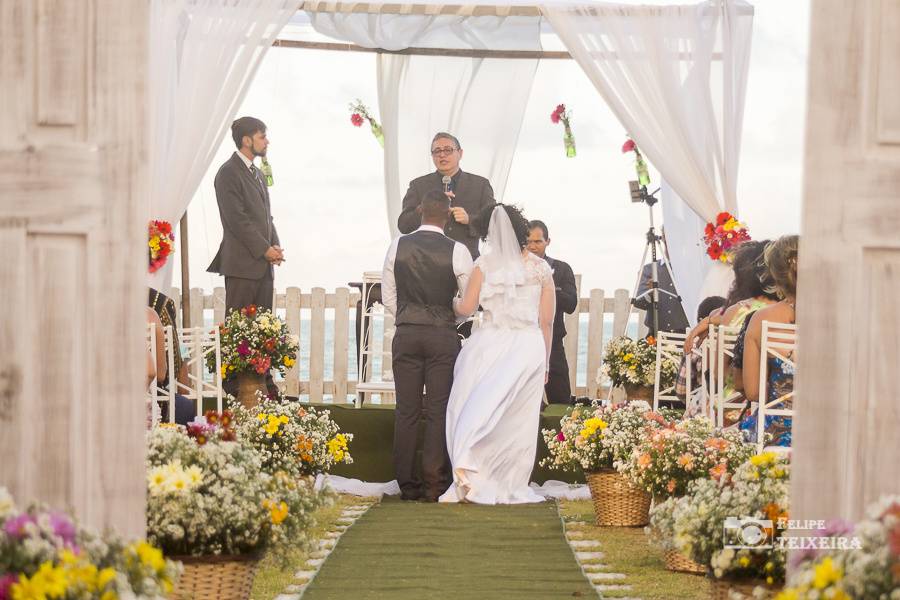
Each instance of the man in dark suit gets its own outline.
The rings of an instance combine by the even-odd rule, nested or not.
[[[529,234],[527,240],[527,250],[547,261],[552,270],[556,293],[556,312],[553,328],[553,337],[549,365],[549,377],[544,389],[549,403],[558,404],[570,404],[572,400],[569,369],[563,344],[566,333],[563,313],[572,314],[578,307],[578,293],[574,274],[570,266],[565,262],[546,256],[546,249],[550,242],[549,233],[546,224],[539,220],[529,222]]]
[[[253,117],[242,117],[233,122],[231,129],[237,150],[220,168],[215,178],[215,190],[223,231],[223,238],[217,254],[207,270],[225,276],[226,300],[226,312],[252,304],[272,310],[274,285],[273,278],[273,265],[280,265],[285,259],[272,218],[268,190],[263,175],[253,162],[256,156],[266,157],[268,143],[265,123]]]
[[[400,236],[393,241],[386,256],[382,276],[382,301],[387,311],[395,317],[396,331],[392,344],[392,367],[395,383],[396,401],[393,460],[402,499],[434,501],[452,484],[451,467],[446,442],[446,414],[456,358],[460,350],[460,342],[455,329],[455,315],[452,302],[459,290],[464,290],[473,267],[473,261],[467,248],[443,234],[449,214],[449,200],[439,188],[425,193],[421,203],[421,225],[415,232]],[[424,420],[424,438],[421,479],[414,471],[420,420]]]
[[[494,204],[493,191],[487,178],[461,171],[458,165],[464,153],[457,138],[448,133],[440,132],[434,136],[431,146],[431,156],[437,171],[417,178],[411,181],[403,200],[402,211],[398,219],[398,228],[401,233],[410,233],[419,227],[421,218],[419,207],[424,196],[429,191],[434,189],[445,191],[451,200],[450,216],[444,229],[445,234],[452,239],[462,243],[469,249],[473,259],[478,257],[479,253],[478,245],[481,234],[477,220],[479,215],[485,207]],[[443,182],[443,177],[449,177],[451,181],[445,186]]]

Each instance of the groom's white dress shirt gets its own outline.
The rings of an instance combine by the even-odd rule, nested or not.
[[[397,291],[394,273],[394,266],[399,240],[406,236],[401,235],[394,239],[388,250],[383,267],[381,288],[382,296],[382,303],[391,315],[396,316],[397,304]],[[474,265],[470,251],[461,242],[455,242],[452,261],[458,288],[461,294],[464,293]],[[407,235],[411,235],[419,231],[432,231],[444,235],[443,229],[429,225],[422,225],[415,231]]]

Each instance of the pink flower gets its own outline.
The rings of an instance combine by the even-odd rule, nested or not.
[[[351,116],[351,122],[354,126],[359,127],[364,123],[364,119],[361,115],[357,113],[353,113]]]
[[[636,147],[635,142],[631,139],[629,139],[623,144],[622,149],[622,153],[626,153],[632,151],[634,151]]]
[[[559,104],[556,108],[556,112],[561,116],[565,111],[566,109],[565,104]]]
[[[237,351],[240,356],[246,356],[250,354],[250,349],[248,341],[245,339],[238,344]]]
[[[551,115],[551,122],[555,124],[560,122],[560,114],[557,112],[553,112]]]
[[[562,431],[561,431],[557,434],[556,439],[556,440],[561,442],[566,440],[564,439],[566,439]]]
[[[17,582],[19,578],[14,574],[8,573],[0,577],[0,600],[6,600],[10,597],[9,595],[9,591],[13,584]]]

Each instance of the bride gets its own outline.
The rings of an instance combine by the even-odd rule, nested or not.
[[[545,500],[528,486],[535,458],[543,389],[547,378],[555,305],[555,290],[550,267],[544,260],[524,249],[528,233],[528,222],[516,207],[498,204],[483,212],[481,222],[489,221],[486,239],[489,248],[475,262],[473,272],[463,296],[454,303],[455,313],[463,318],[473,314],[480,303],[483,310],[483,321],[462,348],[454,367],[454,379],[447,409],[446,427],[448,450],[452,464],[453,484],[440,498],[440,502],[472,502],[482,504],[505,504],[539,502]]]

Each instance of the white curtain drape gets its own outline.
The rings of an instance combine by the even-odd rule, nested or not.
[[[503,197],[525,111],[538,63],[537,59],[509,59],[380,54],[377,58],[379,112],[385,135],[384,179],[388,221],[392,237],[397,235],[397,219],[409,180],[435,170],[428,153],[432,136],[439,131],[447,131],[459,137],[464,153],[461,169],[489,178],[498,201]],[[399,50],[407,47],[512,50],[540,50],[540,19],[536,17],[463,16],[455,15],[310,13],[310,21],[319,33],[367,47]]]
[[[753,16],[752,6],[740,0],[714,0],[693,6],[638,6],[587,4],[567,6],[550,4],[540,7],[562,41],[647,158],[656,167],[671,188],[670,204],[681,198],[703,221],[711,221],[723,209],[737,214],[736,186]],[[680,220],[673,218],[665,223],[671,246],[679,236],[697,251],[694,257],[673,258],[673,269],[683,276],[695,269],[706,271],[700,289],[711,292],[709,282],[727,281],[727,268],[708,261],[701,246],[689,241],[696,221],[687,218]]]
[[[216,150],[230,126],[263,57],[287,22],[296,12],[302,0],[151,0],[149,79],[150,117],[149,135],[150,219],[162,219],[177,224],[211,163]],[[149,276],[149,285],[166,292],[170,288],[173,259],[164,268]]]

